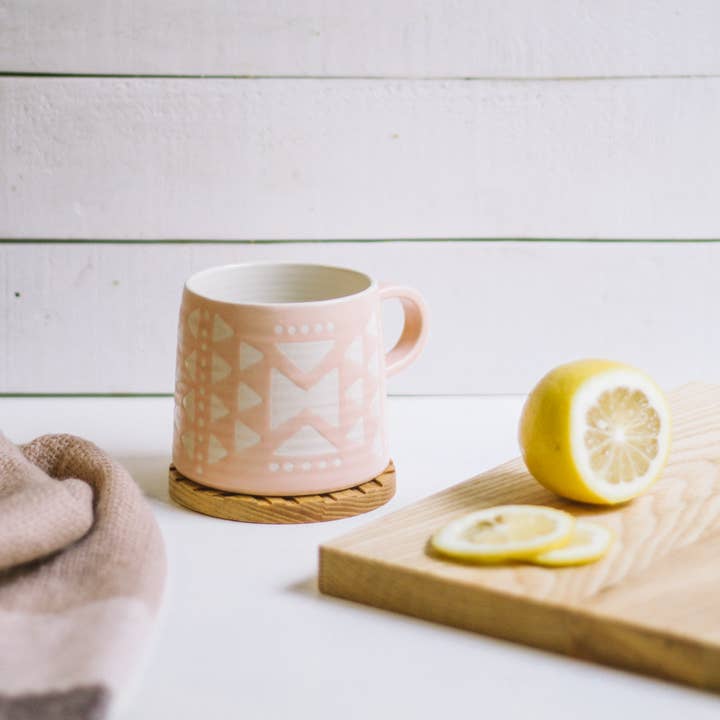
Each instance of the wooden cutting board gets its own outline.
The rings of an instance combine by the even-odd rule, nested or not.
[[[674,425],[672,451],[664,476],[648,493],[622,508],[602,509],[562,501],[535,482],[518,459],[448,489],[320,547],[319,587],[324,593],[525,644],[720,691],[720,387],[692,383],[669,395]],[[618,539],[608,556],[595,564],[574,568],[550,569],[525,565],[494,567],[460,565],[429,555],[426,541],[435,530],[456,515],[503,502],[553,505],[599,521],[615,530]]]

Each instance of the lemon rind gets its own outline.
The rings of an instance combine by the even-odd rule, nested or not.
[[[586,565],[597,561],[606,555],[616,540],[616,535],[611,529],[601,524],[583,520],[578,520],[578,524],[582,523],[584,525],[599,529],[606,539],[604,545],[600,549],[589,554],[575,554],[574,556],[558,557],[546,557],[554,553],[563,550],[563,546],[538,554],[530,560],[534,564],[547,567],[566,567]]]

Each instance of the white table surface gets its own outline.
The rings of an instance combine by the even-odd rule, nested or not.
[[[169,562],[169,576],[162,616],[150,655],[136,690],[121,715],[121,720],[193,720],[321,718],[436,718],[469,717],[602,719],[643,717],[691,720],[720,717],[720,697],[320,595],[316,589],[317,549],[320,543],[517,455],[516,426],[522,398],[455,398],[392,398],[389,403],[393,455],[398,468],[398,493],[389,505],[366,516],[319,524],[292,526],[251,525],[213,519],[181,509],[169,501],[166,488],[172,418],[172,400],[165,398],[64,399],[60,398],[0,398],[0,429],[18,443],[48,432],[71,432],[91,439],[125,463],[148,496],[165,539]]]

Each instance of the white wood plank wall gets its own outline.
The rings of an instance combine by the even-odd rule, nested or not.
[[[720,161],[720,79],[614,80],[599,82],[475,81],[14,78],[0,78],[0,142],[5,180],[0,197],[0,237],[18,238],[169,239],[314,239],[518,237],[569,238],[707,238],[720,236],[720,215],[717,211]]]
[[[704,75],[720,73],[720,49],[716,38],[720,11],[715,0],[453,0],[202,0],[0,0],[0,64],[5,71],[101,74],[404,77],[579,77]]]
[[[368,0],[268,0],[114,0],[0,0],[0,393],[169,392],[172,386],[175,320],[182,281],[193,269],[245,259],[307,260],[357,266],[385,279],[416,285],[428,297],[432,312],[432,339],[422,360],[390,385],[399,393],[522,393],[548,366],[587,354],[617,357],[644,366],[669,386],[689,379],[720,380],[719,290],[720,188],[720,4],[714,0],[451,0]],[[390,312],[389,333],[396,331],[397,313]]]
[[[647,369],[668,387],[692,380],[720,381],[720,323],[716,322],[720,303],[720,243],[635,243],[391,242],[385,243],[159,244],[45,244],[42,254],[34,244],[6,244],[0,256],[0,295],[7,303],[0,345],[5,349],[0,366],[0,386],[15,392],[170,392],[173,386],[177,311],[183,281],[192,271],[217,264],[261,260],[309,261],[358,267],[379,279],[413,285],[425,294],[431,310],[431,333],[426,352],[415,365],[390,380],[389,390],[396,393],[524,393],[549,367],[580,356],[617,357]],[[397,314],[390,313],[390,334],[396,326]]]

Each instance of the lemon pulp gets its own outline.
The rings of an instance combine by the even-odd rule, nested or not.
[[[604,556],[612,544],[614,537],[612,532],[607,528],[599,524],[584,520],[577,520],[568,541],[565,545],[537,555],[531,561],[537,564],[556,567],[586,564],[597,560]]]
[[[647,375],[631,367],[605,360],[584,360],[557,367],[541,380],[528,397],[520,423],[520,442],[527,467],[533,476],[544,486],[562,496],[586,502],[609,504],[627,501],[647,489],[662,472],[670,445],[670,416],[663,393]]]
[[[656,409],[650,405],[648,398],[641,390],[624,387],[618,387],[603,392],[586,414],[587,429],[584,434],[584,442],[590,465],[594,472],[606,482],[613,484],[633,481],[639,476],[645,475],[659,452],[660,417]]]
[[[563,511],[547,507],[523,505],[507,505],[488,508],[465,515],[449,523],[433,535],[430,545],[439,553],[451,557],[482,562],[493,562],[508,559],[526,559],[564,544],[569,539],[575,522],[573,517]]]

